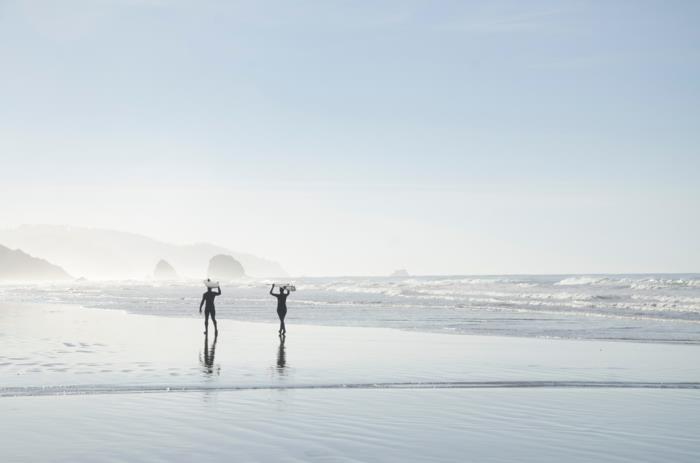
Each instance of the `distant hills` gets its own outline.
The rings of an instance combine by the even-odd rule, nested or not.
[[[72,278],[65,270],[58,266],[50,263],[42,259],[34,257],[20,250],[13,250],[1,245],[0,246],[0,280],[8,280],[12,281],[17,280],[23,281],[56,280],[66,280]]]
[[[216,255],[223,254],[231,256],[241,264],[249,276],[269,277],[288,276],[279,263],[243,253],[235,252],[220,246],[207,243],[184,245],[169,244],[141,235],[118,231],[76,227],[49,225],[23,225],[13,229],[0,230],[0,244],[18,249],[49,260],[61,266],[72,275],[90,278],[121,279],[133,278],[138,279],[149,277],[153,274],[154,266],[160,261],[165,259],[181,277],[206,277],[210,259]]]

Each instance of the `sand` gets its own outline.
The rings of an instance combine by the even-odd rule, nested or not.
[[[57,305],[4,304],[0,306],[0,418],[0,461],[329,461],[699,461],[700,445],[696,430],[700,428],[700,346],[690,345],[558,340],[487,336],[462,336],[406,332],[391,329],[293,326],[282,346],[273,324],[220,321],[220,335],[212,352],[213,336],[205,347],[200,318],[171,318]]]

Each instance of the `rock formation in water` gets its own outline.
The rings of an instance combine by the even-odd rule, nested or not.
[[[4,246],[0,245],[0,280],[21,281],[67,280],[72,278],[67,272],[60,267],[42,259],[33,257],[18,249],[13,250]]]
[[[239,262],[230,255],[220,254],[210,258],[208,273],[208,277],[215,280],[230,280],[240,278],[246,275],[243,267],[240,262]]]
[[[155,279],[162,280],[171,280],[178,279],[179,277],[173,266],[166,261],[161,259],[157,264],[154,270],[153,275]]]
[[[287,275],[283,268],[276,262],[211,244],[201,243],[186,245],[178,245],[161,242],[141,235],[117,231],[53,225],[23,225],[13,229],[0,229],[0,243],[11,248],[19,248],[26,252],[58,263],[70,274],[103,279],[140,279],[145,275],[153,273],[154,263],[162,258],[175,267],[181,277],[200,278],[206,272],[210,257],[221,254],[231,255],[244,266],[247,275],[259,277],[283,277]]]
[[[410,276],[406,269],[397,269],[399,270],[395,270],[390,276],[391,277],[408,277]]]

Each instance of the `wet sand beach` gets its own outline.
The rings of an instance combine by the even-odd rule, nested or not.
[[[698,345],[556,340],[405,332],[392,329],[291,325],[284,344],[276,335],[277,325],[221,320],[218,340],[204,338],[201,319],[137,315],[115,310],[98,310],[62,305],[13,303],[0,305],[0,430],[4,443],[0,452],[2,461],[180,461],[213,461],[235,457],[250,461],[448,461],[476,458],[488,461],[627,461],[696,461],[700,455],[700,441],[693,430],[700,428],[700,349]]]

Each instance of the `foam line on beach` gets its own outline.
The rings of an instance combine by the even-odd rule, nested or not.
[[[71,395],[121,394],[185,392],[271,390],[360,389],[465,389],[554,388],[587,389],[591,388],[634,389],[700,389],[700,382],[678,382],[588,381],[477,381],[475,382],[404,382],[316,384],[280,385],[222,385],[218,386],[184,385],[89,385],[30,387],[8,387],[0,388],[0,397],[50,396]]]

